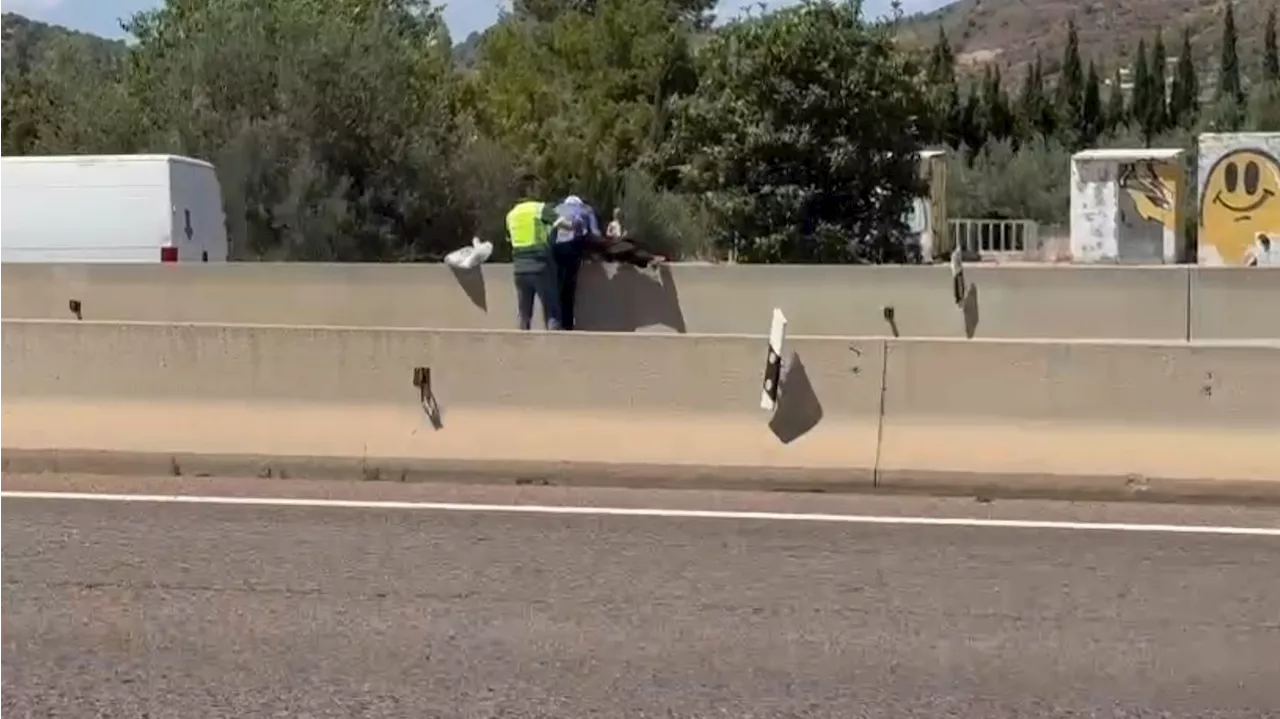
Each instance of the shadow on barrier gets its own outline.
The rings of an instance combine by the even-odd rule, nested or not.
[[[431,385],[431,367],[415,367],[413,374],[413,385],[420,391],[419,400],[425,415],[433,428],[437,431],[443,429],[443,415]]]
[[[601,288],[599,297],[593,293],[587,304],[580,296],[578,303],[577,329],[591,331],[632,332],[644,327],[662,325],[682,334],[687,330],[672,272],[669,267],[660,266],[656,274],[640,270],[630,265],[593,262],[586,262],[580,271],[579,288],[588,282]]]
[[[962,311],[964,320],[965,336],[970,339],[976,336],[980,320],[979,303],[979,290],[976,284],[970,283],[967,288],[962,303]]]
[[[769,424],[770,431],[784,444],[789,444],[816,427],[823,417],[823,409],[808,375],[803,361],[797,353],[793,352],[783,369],[783,374],[779,384],[778,402]]]
[[[487,312],[487,293],[482,265],[473,269],[461,269],[450,266],[453,275],[472,303],[483,311]]]

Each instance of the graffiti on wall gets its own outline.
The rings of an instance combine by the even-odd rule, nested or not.
[[[1178,194],[1181,183],[1181,167],[1170,161],[1145,159],[1119,163],[1117,181],[1119,186],[1117,228],[1118,257],[1125,260],[1159,263],[1167,256],[1166,245],[1172,246],[1178,235]]]
[[[1177,262],[1186,256],[1182,218],[1185,175],[1180,150],[1151,150],[1143,148],[1130,150],[1116,149],[1083,151],[1072,157],[1071,214],[1071,257],[1073,262],[1090,263],[1160,264]]]
[[[1247,265],[1280,265],[1280,160],[1280,133],[1239,133],[1202,136],[1200,158],[1199,245],[1200,262],[1204,264]]]
[[[1120,164],[1118,181],[1121,189],[1132,203],[1136,212],[1141,219],[1158,225],[1164,230],[1173,230],[1176,222],[1177,198],[1177,188],[1180,178],[1179,167],[1168,162],[1144,160]]]

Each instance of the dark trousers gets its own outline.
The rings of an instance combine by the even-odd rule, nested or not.
[[[531,329],[535,296],[541,304],[545,329],[556,330],[561,328],[558,296],[555,269],[549,265],[539,272],[518,272],[514,274],[520,329],[527,330]]]
[[[554,244],[554,249],[561,329],[573,330],[575,326],[575,310],[578,276],[583,257],[583,243],[579,240]]]

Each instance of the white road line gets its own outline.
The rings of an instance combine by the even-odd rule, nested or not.
[[[0,498],[13,499],[77,500],[82,501],[318,508],[330,508],[531,514],[752,520],[953,527],[1078,530],[1280,537],[1280,528],[1224,526],[1117,523],[891,516],[638,508],[595,507],[388,501],[368,501],[267,497],[243,497],[175,495],[113,494],[24,491],[0,491]]]

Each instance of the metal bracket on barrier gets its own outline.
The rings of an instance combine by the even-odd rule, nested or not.
[[[438,430],[443,428],[440,408],[431,387],[431,372],[429,367],[414,367],[413,374],[413,385],[419,389],[420,395],[420,403],[434,429]]]
[[[70,312],[75,316],[77,320],[83,320],[81,302],[77,299],[70,299],[68,304]]]

